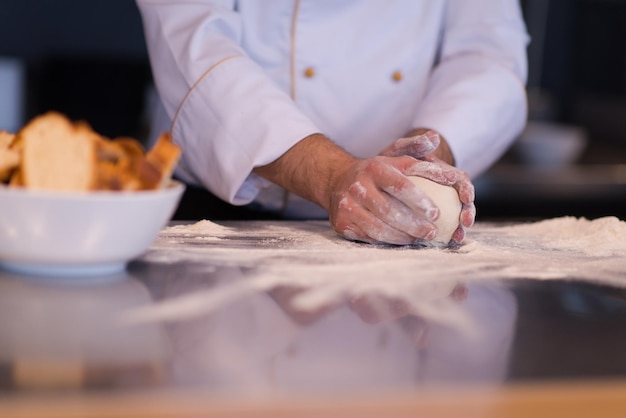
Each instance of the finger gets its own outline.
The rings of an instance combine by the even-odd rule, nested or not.
[[[457,192],[460,200],[462,204],[461,213],[459,217],[459,222],[462,227],[467,228],[471,227],[474,223],[476,214],[476,209],[474,204],[475,192],[474,187],[468,175],[464,172],[443,162],[432,156],[428,156],[422,160],[417,160],[404,171],[409,175],[418,175],[448,186],[453,187]],[[453,238],[453,242],[460,243],[464,240],[465,230],[459,230]]]
[[[425,218],[425,213],[420,208],[413,210],[393,196],[387,193],[378,193],[363,203],[365,207],[375,218],[379,219],[385,224],[392,228],[402,231],[409,235],[414,239],[432,239],[436,234],[436,228],[431,220]],[[417,193],[423,193],[418,190]]]
[[[473,205],[475,198],[475,190],[474,186],[471,181],[470,177],[464,171],[456,170],[456,176],[450,185],[452,187],[456,189],[459,195],[459,198],[462,203],[468,205]]]
[[[438,160],[431,156],[427,156],[421,159],[414,159],[411,164],[403,165],[403,174],[410,176],[417,176],[424,177],[443,185],[450,185],[458,180],[458,174],[455,173],[455,168],[446,164],[442,161]]]
[[[390,227],[381,222],[374,217],[362,223],[353,222],[338,232],[346,238],[353,241],[358,241],[373,244],[382,244],[409,245],[415,242],[416,239],[408,234]]]
[[[454,232],[451,238],[451,242],[456,244],[459,245],[462,243],[465,238],[466,233],[465,229],[461,224]]]
[[[416,158],[421,158],[435,151],[435,149],[439,146],[440,138],[436,132],[432,131],[427,131],[426,133],[410,137],[401,138],[395,141],[389,146],[384,149],[379,155],[393,157],[407,155]]]
[[[421,160],[414,160],[413,164],[405,168],[404,174],[410,176],[418,176],[427,178],[440,184],[450,186],[457,190],[461,202],[465,204],[473,204],[475,197],[475,189],[468,174],[431,156],[428,156]]]
[[[374,244],[377,243],[387,243],[401,245],[406,245],[414,242],[417,239],[404,231],[395,228],[387,224],[373,214],[351,195],[348,195],[340,202],[337,217],[331,219],[331,223],[337,232],[351,240],[360,241]]]
[[[475,223],[476,210],[475,206],[472,202],[471,204],[463,204],[460,216],[460,222],[464,227],[469,228]]]
[[[372,219],[364,220],[365,216],[360,217],[362,221],[359,225],[361,229],[372,238],[381,239],[380,225],[384,225],[394,230],[401,231],[412,237],[412,241],[404,242],[404,244],[413,242],[417,239],[432,239],[436,234],[436,227],[431,223],[438,215],[438,209],[422,191],[416,188],[413,192],[422,196],[421,205],[417,210],[413,210],[389,193],[383,193],[374,185],[366,189],[359,183],[348,189],[357,203],[368,212]],[[394,188],[386,188],[402,199],[408,192],[399,192]],[[437,212],[432,212],[430,206],[425,209],[423,199],[427,199],[429,204]],[[388,241],[389,237],[382,237],[384,242],[399,243]],[[433,218],[426,218],[429,213],[433,213]],[[415,187],[409,180],[409,185],[403,187]]]
[[[383,222],[370,212],[365,206],[365,202],[369,199],[368,195],[380,193],[371,185],[368,193],[368,188],[363,186],[360,181],[356,181],[346,190],[345,194],[341,194],[335,210],[329,213],[331,225],[338,233],[351,240],[372,243],[379,243],[384,242],[396,244],[404,244],[411,243],[415,238],[400,230],[396,230]]]
[[[367,169],[370,173],[370,178],[376,179],[376,187],[395,199],[387,200],[387,202],[395,202],[408,207],[409,211],[402,211],[401,215],[404,216],[412,212],[411,221],[416,222],[422,221],[433,222],[439,217],[439,209],[428,195],[407,178],[403,173],[409,167],[415,165],[418,160],[410,157],[387,160],[381,164],[371,164]],[[385,216],[387,211],[391,209],[400,210],[400,206],[393,206],[385,205],[385,201],[378,199],[379,195],[373,195],[368,203],[368,208],[374,212]]]
[[[474,223],[476,214],[476,209],[474,203],[466,205],[465,203],[462,207],[460,215],[460,224],[456,231],[454,232],[451,240],[456,243],[461,244],[466,236],[466,229],[471,227]]]

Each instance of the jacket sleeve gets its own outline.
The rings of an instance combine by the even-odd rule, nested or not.
[[[241,22],[232,0],[213,1],[136,0],[141,14],[156,87],[171,122],[172,138],[183,147],[183,156],[177,172],[184,180],[203,185],[224,200],[236,204],[245,204],[253,200],[257,193],[252,168],[272,162],[302,138],[317,132],[315,125],[299,111],[287,93],[273,82],[246,54],[241,47]]]
[[[438,61],[430,76],[427,93],[414,122],[414,126],[434,129],[440,132],[449,143],[458,167],[466,171],[473,177],[484,171],[502,155],[525,126],[527,115],[527,105],[525,87],[527,72],[526,48],[528,37],[517,0],[486,0],[479,2],[460,0],[449,0],[447,8]]]

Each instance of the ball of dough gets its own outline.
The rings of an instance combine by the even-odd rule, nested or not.
[[[440,216],[434,223],[438,230],[437,236],[430,243],[440,246],[445,246],[449,243],[454,232],[458,228],[460,221],[460,214],[462,206],[457,191],[453,188],[449,186],[445,186],[424,178],[416,176],[408,176],[413,183],[430,197],[440,210]]]

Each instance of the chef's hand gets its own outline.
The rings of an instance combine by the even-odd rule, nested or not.
[[[469,177],[466,173],[447,164],[434,156],[427,156],[422,159],[424,165],[423,169],[419,169],[420,174],[411,174],[424,177],[441,184],[453,187],[457,192],[462,206],[459,218],[459,225],[452,236],[451,241],[457,244],[461,244],[464,239],[466,233],[466,229],[470,227],[474,224],[476,214],[476,210],[474,202],[475,194],[474,187]]]
[[[452,241],[459,244],[464,240],[466,228],[473,226],[476,213],[474,202],[474,188],[468,175],[460,170],[453,167],[454,159],[446,141],[436,132],[428,129],[416,129],[406,137],[397,140],[382,151],[379,155],[392,156],[408,155],[420,160],[434,164],[438,168],[424,164],[415,175],[427,178],[438,183],[455,188],[459,196],[462,206],[459,222],[459,226],[452,237]]]
[[[429,130],[423,130],[425,131],[412,132],[409,136],[398,139],[379,153],[379,155],[391,157],[404,156],[406,155],[418,159],[422,158],[436,151],[439,147],[441,143],[440,136],[435,131]]]
[[[409,156],[391,157],[378,156],[361,160],[355,159],[343,167],[332,188],[328,208],[331,225],[337,231],[348,239],[372,243],[386,243],[403,245],[433,239],[437,232],[433,222],[439,217],[439,210],[429,197],[406,177],[419,170],[420,162]]]
[[[445,184],[458,186],[466,183],[458,182],[458,170],[434,161],[418,160],[409,156],[386,157],[378,156],[366,159],[356,159],[320,133],[302,140],[275,161],[267,165],[255,168],[256,173],[294,193],[318,204],[328,211],[331,224],[337,232],[349,239],[373,243],[386,243],[404,245],[432,239],[437,231],[433,223],[439,215],[439,210],[429,197],[409,180],[406,176],[419,175]],[[469,193],[464,187],[460,187],[467,200]]]

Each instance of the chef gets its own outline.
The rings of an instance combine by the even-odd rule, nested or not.
[[[334,229],[347,238],[366,242],[406,244],[432,239],[437,233],[434,223],[441,211],[407,176],[421,176],[456,189],[463,206],[452,241],[461,242],[475,215],[472,179],[497,160],[520,132],[526,120],[526,47],[528,39],[517,0],[439,0],[417,1],[395,0],[254,0],[224,1],[137,0],[142,16],[155,82],[162,107],[155,121],[156,130],[169,130],[184,150],[176,175],[191,187],[180,208],[191,202],[202,218],[224,218],[210,210],[217,205],[230,212],[261,210],[292,218],[328,217]],[[196,187],[209,191],[199,199]]]

